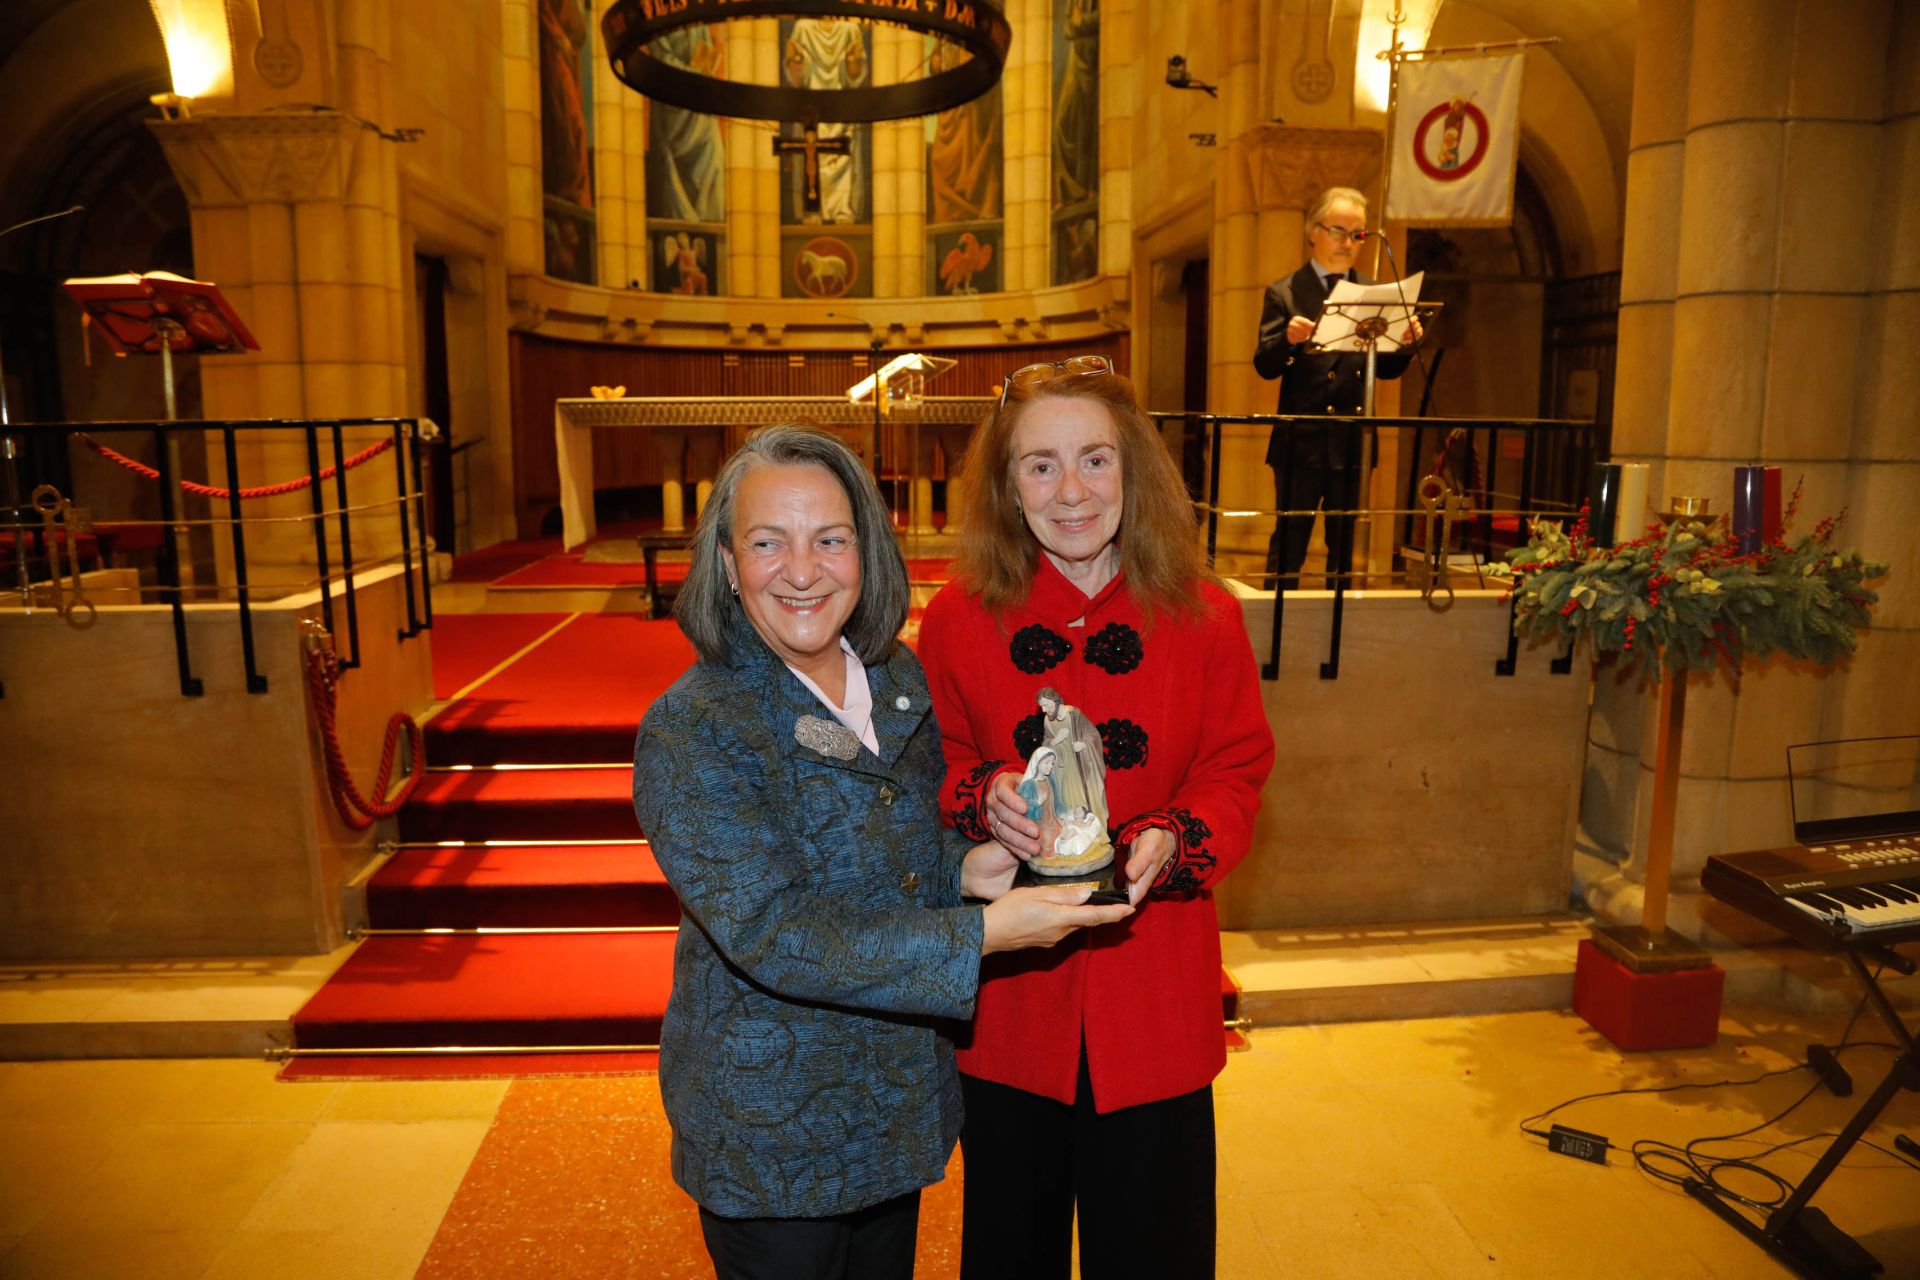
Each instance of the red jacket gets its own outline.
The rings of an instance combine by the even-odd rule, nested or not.
[[[970,1039],[963,1036],[958,1062],[965,1073],[1072,1103],[1083,1035],[1098,1112],[1174,1097],[1207,1085],[1224,1065],[1218,926],[1209,888],[1242,859],[1275,751],[1238,602],[1219,586],[1203,585],[1204,616],[1156,613],[1151,629],[1119,577],[1090,600],[1041,554],[1028,600],[997,620],[956,583],[942,590],[928,606],[918,642],[941,732],[947,767],[941,802],[945,821],[974,840],[989,840],[982,801],[995,773],[1020,769],[1039,740],[1038,690],[1050,685],[1099,727],[1107,761],[1106,792],[1121,859],[1135,834],[1154,825],[1174,834],[1178,848],[1146,901],[1129,921],[1076,935],[1056,947],[987,956]]]

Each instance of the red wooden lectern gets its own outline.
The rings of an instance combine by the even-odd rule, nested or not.
[[[65,280],[64,286],[81,308],[89,333],[97,327],[117,357],[136,352],[161,355],[168,421],[177,419],[172,361],[174,352],[225,353],[259,350],[259,345],[216,286],[162,271]]]

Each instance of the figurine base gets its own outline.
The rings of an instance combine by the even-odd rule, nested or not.
[[[1088,902],[1103,904],[1122,904],[1128,901],[1128,884],[1123,877],[1124,866],[1117,856],[1101,867],[1089,870],[1079,869],[1067,874],[1054,875],[1038,873],[1030,864],[1023,863],[1016,873],[1014,887],[1054,887],[1071,886],[1092,883],[1095,887]]]

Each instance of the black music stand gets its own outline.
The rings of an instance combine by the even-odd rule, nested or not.
[[[1885,1076],[1783,1204],[1768,1215],[1764,1225],[1753,1221],[1706,1183],[1688,1178],[1684,1189],[1803,1280],[1832,1280],[1879,1275],[1883,1269],[1877,1259],[1809,1203],[1830,1175],[1876,1121],[1901,1087],[1920,1092],[1920,1046],[1867,968],[1863,955],[1909,976],[1917,970],[1914,962],[1886,947],[1870,945],[1843,950],[1842,955],[1858,979],[1867,998],[1902,1049]]]
[[[1783,923],[1757,913],[1716,876],[1712,859],[1702,882],[1715,896],[1813,946],[1839,952],[1900,1050],[1885,1076],[1786,1200],[1758,1224],[1705,1183],[1689,1178],[1685,1190],[1794,1273],[1809,1280],[1878,1275],[1882,1269],[1877,1259],[1809,1203],[1827,1179],[1885,1110],[1900,1087],[1920,1092],[1920,1047],[1881,988],[1867,961],[1911,977],[1920,966],[1869,931],[1845,937],[1798,915]],[[1865,749],[1870,767],[1892,761],[1892,777],[1903,783],[1920,757],[1920,736],[1894,735],[1886,737],[1797,744],[1787,748],[1794,839],[1804,845],[1841,845],[1856,841],[1907,841],[1920,826],[1920,809],[1866,810],[1860,798],[1879,794],[1884,779],[1863,771],[1852,750]],[[1807,1063],[1838,1097],[1851,1094],[1852,1083],[1829,1046],[1811,1045]],[[1837,792],[1844,783],[1849,801],[1839,804],[1821,798],[1822,783]],[[1886,744],[1912,741],[1913,756]],[[1905,796],[1904,785],[1891,788],[1893,797]],[[1910,931],[1900,928],[1900,942],[1911,940]]]

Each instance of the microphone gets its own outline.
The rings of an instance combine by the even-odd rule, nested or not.
[[[16,223],[0,231],[0,236],[5,236],[13,232],[38,223],[53,220],[84,211],[85,205],[77,204],[65,210],[27,219]]]
[[[1355,243],[1363,243],[1372,236],[1379,234],[1376,230],[1363,228],[1349,232],[1349,239]]]

